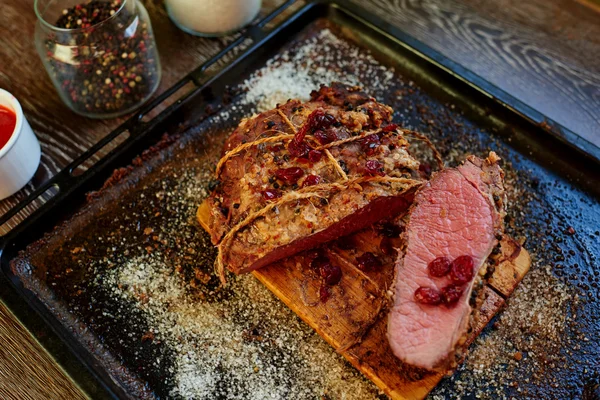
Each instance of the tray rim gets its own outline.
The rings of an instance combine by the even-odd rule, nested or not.
[[[71,163],[21,203],[0,218],[1,225],[51,187],[59,188],[59,194],[40,207],[6,235],[0,237],[0,262],[10,262],[3,257],[6,247],[44,215],[53,208],[68,200],[72,192],[94,176],[96,172],[105,169],[122,150],[132,145],[154,126],[165,120],[187,99],[196,95],[201,91],[209,87],[233,66],[242,61],[292,22],[303,16],[316,6],[334,7],[339,9],[369,28],[392,39],[409,50],[419,55],[436,67],[454,76],[516,114],[535,124],[551,120],[490,83],[393,26],[355,4],[345,0],[310,0],[284,21],[269,31],[261,30],[269,22],[297,1],[288,0],[283,5],[263,19],[247,29],[245,33],[218,54],[193,71]],[[101,386],[108,396],[115,398],[131,398],[113,380],[99,377],[93,363],[95,357],[90,351],[79,345],[79,341],[69,331],[48,309],[36,296],[26,290],[18,290],[2,271],[0,275],[0,301],[7,305],[10,311],[14,313],[14,307],[7,304],[15,301],[6,301],[7,297],[17,296],[21,300],[43,320],[43,326],[50,327],[62,345],[68,348],[70,356],[77,359]],[[131,136],[79,177],[70,176],[71,172],[91,156],[126,130],[130,130]],[[156,106],[189,82],[193,82],[197,87],[148,122],[142,122],[142,118]],[[253,43],[237,57],[215,74],[202,81],[206,70],[246,39],[252,39]],[[16,317],[37,340],[37,336],[29,327],[30,323],[23,323],[21,316]],[[79,382],[67,371],[66,375],[80,388]],[[567,139],[554,132],[550,132],[563,143]],[[566,143],[581,153],[582,149],[573,143]],[[594,162],[598,162],[600,158],[584,153],[586,157],[591,157]],[[571,135],[586,141],[572,132],[567,130]],[[589,145],[597,149],[600,156],[600,149],[588,142]],[[85,353],[85,357],[81,357],[80,350]],[[10,285],[10,290],[3,287]],[[58,365],[62,368],[62,364],[59,360]],[[89,356],[91,360],[83,360]],[[53,355],[43,344],[46,350]],[[65,331],[68,337],[64,337]]]

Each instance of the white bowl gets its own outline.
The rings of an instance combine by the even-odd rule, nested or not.
[[[41,150],[40,145],[28,122],[25,118],[20,104],[14,96],[5,90],[0,89],[0,104],[12,110],[16,115],[16,124],[14,132],[7,143],[0,151],[0,200],[4,199],[14,194],[26,185],[31,179],[35,173],[39,165],[41,156]]]

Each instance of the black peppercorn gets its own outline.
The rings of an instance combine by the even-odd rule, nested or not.
[[[347,174],[349,173],[349,170],[346,164],[343,160],[339,160],[338,162],[342,170]]]

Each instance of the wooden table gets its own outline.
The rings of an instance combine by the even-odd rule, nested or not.
[[[479,0],[355,0],[417,38],[590,141],[600,146],[600,16],[600,3],[571,0],[498,0],[494,2]],[[100,121],[87,119],[74,114],[62,103],[51,84],[35,51],[33,41],[35,18],[32,0],[4,0],[0,17],[0,87],[12,92],[21,102],[25,113],[42,145],[42,163],[33,180],[26,188],[11,198],[0,202],[0,215],[22,200],[25,196],[120,124],[124,119]],[[0,302],[0,399],[83,399],[82,394],[8,310]],[[163,78],[157,94],[161,93],[228,43],[231,38],[205,39],[193,37],[178,30],[169,20],[160,0],[145,0],[156,35],[163,68]],[[268,13],[283,0],[265,0],[262,13]],[[0,234],[4,234],[21,219],[17,218],[8,226],[0,228]]]

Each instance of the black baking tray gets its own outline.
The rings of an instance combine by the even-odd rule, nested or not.
[[[50,190],[57,194],[0,241],[0,295],[3,301],[50,352],[80,387],[93,398],[127,398],[132,397],[112,377],[77,334],[56,317],[56,312],[23,285],[22,278],[13,273],[9,264],[24,249],[70,217],[85,203],[87,193],[100,189],[115,169],[129,165],[135,157],[161,140],[165,132],[176,135],[187,130],[187,126],[205,123],[236,95],[229,90],[280,50],[300,31],[319,20],[325,20],[338,27],[340,33],[373,53],[383,64],[392,65],[417,85],[405,93],[390,95],[384,102],[414,105],[413,126],[430,132],[438,145],[451,157],[448,149],[455,145],[472,148],[481,152],[493,147],[503,149],[507,160],[518,181],[536,195],[522,199],[519,205],[529,213],[517,216],[524,221],[512,234],[529,236],[527,248],[534,251],[537,261],[560,266],[555,274],[586,299],[578,312],[578,333],[583,332],[592,343],[600,341],[597,322],[600,317],[598,282],[600,242],[600,220],[599,149],[551,121],[552,130],[547,128],[548,119],[477,76],[355,4],[341,1],[315,1],[307,3],[274,28],[267,28],[272,21],[295,2],[290,0],[266,18],[246,30],[223,51],[191,73],[41,187],[24,202],[0,219],[0,226],[37,198]],[[565,386],[555,393],[551,387],[537,392],[540,396],[559,397],[563,393],[584,394],[597,383],[599,350],[589,346],[579,351],[572,351],[568,362],[582,366],[566,370],[561,377]],[[89,159],[124,133],[128,132],[129,138],[82,174],[73,174]],[[152,110],[190,84],[192,89],[155,117],[150,117]],[[240,50],[241,54],[226,64],[227,54]],[[454,115],[448,107],[451,102],[460,112]],[[221,62],[225,63],[216,73],[211,71]],[[456,123],[453,129],[444,128]]]

